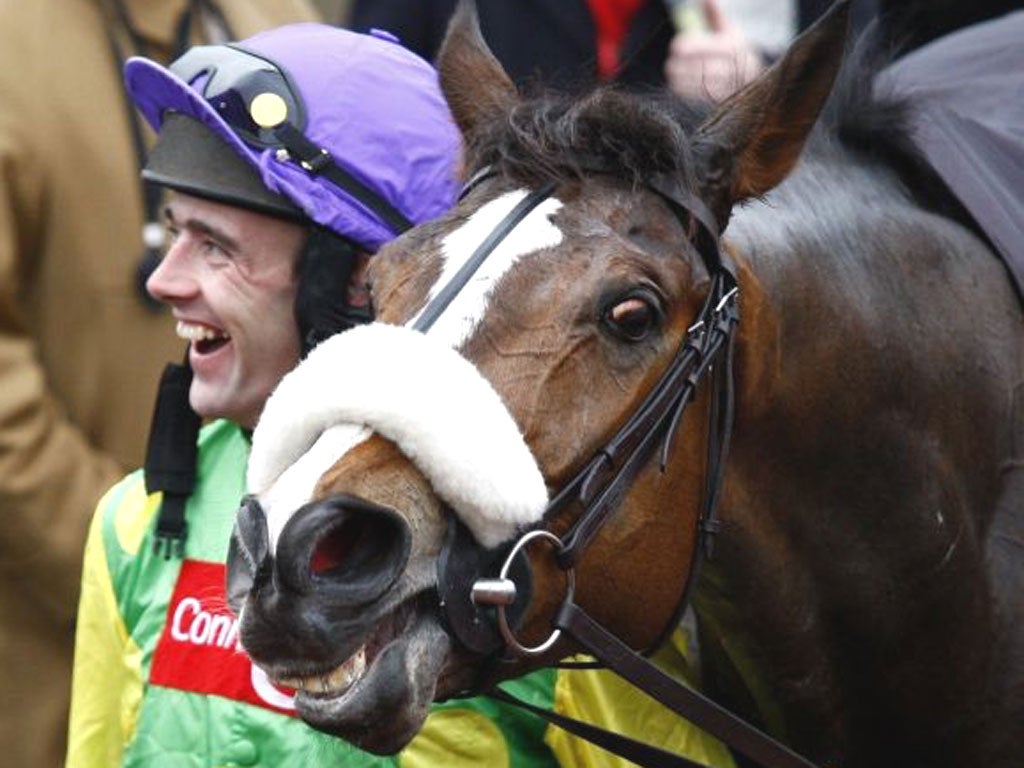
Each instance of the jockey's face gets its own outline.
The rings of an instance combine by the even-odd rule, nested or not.
[[[298,224],[179,193],[172,196],[165,214],[172,241],[160,265],[146,283],[150,294],[171,306],[179,335],[190,341],[189,359],[194,375],[190,391],[190,403],[197,413],[206,418],[227,418],[252,429],[268,397],[283,375],[298,362],[300,351],[298,333],[293,311],[297,288],[296,265],[306,231]]]

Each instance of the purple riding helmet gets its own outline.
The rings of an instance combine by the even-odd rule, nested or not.
[[[237,43],[194,47],[166,68],[146,59],[133,56],[125,65],[125,82],[132,98],[153,129],[161,132],[169,115],[181,114],[201,123],[256,171],[265,189],[286,199],[307,218],[374,251],[409,225],[435,218],[454,202],[460,139],[440,89],[434,69],[386,33],[359,34],[321,24],[293,24],[262,33]],[[158,183],[174,182],[152,167],[146,175]]]

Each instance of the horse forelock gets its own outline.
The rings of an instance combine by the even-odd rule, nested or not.
[[[653,176],[665,174],[677,179],[688,188],[695,188],[689,133],[707,112],[707,106],[684,102],[665,94],[651,92],[637,93],[605,87],[577,96],[548,93],[521,101],[506,115],[482,124],[470,139],[469,156],[470,167],[489,166],[505,176],[526,186],[549,180],[578,180],[600,169],[637,188]]]

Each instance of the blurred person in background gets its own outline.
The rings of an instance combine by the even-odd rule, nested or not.
[[[518,86],[541,84],[563,90],[582,90],[597,84],[613,83],[630,87],[669,87],[681,97],[720,100],[753,79],[784,50],[793,36],[820,16],[834,0],[514,0],[476,0],[482,31],[489,47]],[[894,31],[891,43],[903,53],[953,30],[1022,7],[1022,0],[979,0],[970,4],[957,0],[853,0],[851,27],[859,32],[878,14]],[[457,0],[351,0],[350,26],[355,30],[384,29],[398,36],[404,45],[433,61]]]
[[[718,102],[753,79],[783,52],[794,35],[811,24],[831,6],[834,0],[665,0],[672,10],[673,21],[678,31],[672,40],[665,66],[667,84],[678,95],[693,98],[709,97]],[[902,55],[952,31],[999,16],[1024,6],[1023,0],[979,0],[969,3],[958,0],[852,0],[851,28],[856,35],[877,17],[880,25],[879,33],[894,55]]]
[[[665,64],[666,83],[675,93],[688,98],[709,98],[720,101],[759,75],[775,55],[783,51],[798,28],[796,0],[673,0],[670,4],[676,33],[671,42]]]
[[[659,0],[476,0],[481,28],[488,45],[513,81],[520,86],[535,82],[569,91],[583,90],[597,83],[615,82],[632,88],[664,84],[663,67],[674,31],[667,5]],[[350,22],[353,30],[384,29],[396,35],[404,45],[433,61],[458,0],[352,0]]]
[[[143,276],[164,239],[157,221],[158,198],[139,184],[139,161],[150,135],[129,107],[120,74],[123,59],[138,52],[166,61],[189,43],[247,34],[288,21],[317,18],[305,0],[13,0],[0,3],[0,278],[0,514],[0,576],[0,741],[5,765],[45,768],[62,764],[66,731],[74,621],[83,547],[90,515],[100,495],[129,467],[141,462],[156,381],[168,356],[180,356],[182,345],[142,291]]]
[[[311,0],[319,12],[322,19],[325,23],[335,24],[343,27],[347,27],[350,13],[351,0]]]
[[[476,0],[483,34],[490,48],[516,84],[522,86],[534,83],[572,91],[610,82],[632,88],[656,88],[667,84],[683,96],[720,98],[727,90],[750,81],[762,70],[768,54],[781,52],[802,22],[813,20],[823,9],[797,8],[797,0],[516,0]],[[350,22],[354,29],[382,28],[396,34],[403,43],[430,60],[436,55],[450,16],[459,0],[352,0]]]

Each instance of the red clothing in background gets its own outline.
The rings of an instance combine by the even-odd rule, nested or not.
[[[617,73],[620,66],[620,52],[632,19],[643,4],[644,0],[588,0],[597,33],[597,64],[599,80],[611,80]]]

